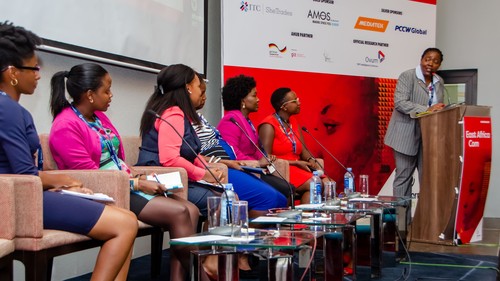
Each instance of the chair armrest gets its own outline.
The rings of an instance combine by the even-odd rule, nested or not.
[[[2,219],[0,221],[0,238],[12,240],[15,236],[15,207],[14,186],[12,180],[5,178],[0,177],[0,214],[2,215]]]
[[[132,167],[136,172],[141,173],[148,175],[152,173],[160,174],[174,172],[179,172],[181,177],[183,188],[174,190],[172,192],[176,194],[178,196],[182,198],[187,200],[188,190],[188,178],[187,173],[185,169],[180,167],[171,167],[151,166],[134,166]]]
[[[290,181],[290,175],[289,166],[289,162],[286,160],[280,159],[276,159],[276,160],[274,163],[275,166],[278,172],[273,172],[273,174],[279,177],[278,173],[279,172],[283,177],[286,181]]]
[[[15,209],[16,218],[15,227],[16,237],[22,237],[41,238],[43,235],[43,189],[41,181],[38,176],[24,175],[0,175],[3,177],[10,179],[14,185]]]
[[[130,203],[130,190],[129,175],[125,172],[121,171],[103,170],[56,170],[52,171],[48,171],[45,173],[56,174],[62,174],[70,176],[81,181],[84,186],[98,193],[103,193],[114,198],[115,202],[114,205],[128,210]]]

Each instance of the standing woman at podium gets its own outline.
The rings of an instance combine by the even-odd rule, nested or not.
[[[442,78],[436,74],[443,60],[443,54],[438,48],[428,48],[423,53],[421,57],[420,63],[416,68],[405,71],[400,75],[398,79],[394,96],[394,109],[385,138],[384,143],[393,148],[396,167],[396,171],[393,186],[393,196],[410,196],[413,179],[413,174],[416,168],[418,168],[419,176],[421,180],[422,164],[422,146],[420,126],[417,119],[409,116],[427,111],[432,112],[440,110],[444,107],[443,101],[444,97],[444,82]]]

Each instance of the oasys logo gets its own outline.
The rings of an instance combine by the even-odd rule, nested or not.
[[[405,33],[411,33],[421,35],[427,35],[428,32],[427,29],[422,29],[409,26],[395,25],[395,29],[393,30]]]

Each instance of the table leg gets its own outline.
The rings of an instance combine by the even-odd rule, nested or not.
[[[370,253],[371,251],[371,278],[381,278],[382,253],[383,236],[382,233],[382,213],[373,213],[370,218],[371,222]]]

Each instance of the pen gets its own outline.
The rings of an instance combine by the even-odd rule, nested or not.
[[[214,158],[214,156],[211,156],[211,157],[208,162],[208,163],[212,163],[212,162]]]
[[[152,174],[156,181],[156,182],[161,184],[161,183],[156,173],[154,173]],[[167,195],[167,191],[164,191],[163,193],[165,197],[169,197]]]

